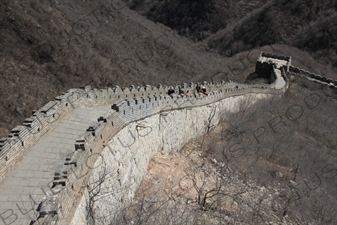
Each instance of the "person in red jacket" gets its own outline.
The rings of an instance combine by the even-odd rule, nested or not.
[[[199,91],[199,93],[206,94],[206,88],[203,86]]]

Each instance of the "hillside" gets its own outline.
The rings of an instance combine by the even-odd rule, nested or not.
[[[6,135],[13,126],[23,123],[24,118],[31,116],[31,111],[38,108],[66,90],[83,85],[90,85],[96,88],[117,85],[123,87],[131,85],[158,84],[170,84],[184,82],[190,82],[198,74],[207,74],[213,70],[220,70],[225,61],[215,54],[203,53],[195,47],[193,43],[179,36],[167,28],[157,25],[126,8],[119,10],[103,1],[96,1],[95,4],[76,1],[69,3],[46,2],[39,4],[33,1],[10,1],[1,5],[1,59],[0,66],[1,70],[0,87],[1,91],[0,118],[1,136]],[[209,65],[213,65],[211,69]]]
[[[281,1],[252,0],[234,1],[229,0],[223,1],[218,0],[208,1],[183,1],[179,0],[169,1],[134,1],[130,7],[150,19],[170,27],[175,30],[181,35],[183,35],[196,42],[200,41],[223,56],[229,57],[244,50],[248,50],[257,46],[261,46],[273,44],[285,44],[311,53],[315,58],[332,66],[337,70],[337,39],[333,34],[337,32],[337,1],[333,0],[319,1],[306,0],[298,1],[281,0]]]
[[[118,1],[109,2],[100,0],[94,2],[78,1],[15,1],[1,1],[0,6],[1,29],[0,38],[1,59],[0,64],[0,87],[1,91],[0,108],[0,136],[5,136],[14,127],[22,123],[25,118],[30,116],[32,110],[39,108],[54,97],[71,88],[83,85],[90,85],[96,88],[117,85],[122,86],[152,84],[160,83],[165,84],[207,80],[222,80],[235,79],[242,81],[238,74],[245,76],[251,72],[260,49],[249,56],[248,64],[242,66],[235,55],[245,50],[249,51],[258,46],[273,44],[286,44],[279,53],[283,52],[290,46],[295,47],[291,55],[299,60],[303,53],[296,48],[307,52],[321,63],[336,70],[336,26],[336,1],[324,1],[324,4],[313,1],[280,1],[276,2],[256,1],[169,1],[130,1],[126,3]],[[268,51],[276,51],[268,47]]]

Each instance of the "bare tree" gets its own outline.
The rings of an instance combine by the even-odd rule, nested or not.
[[[93,177],[94,181],[90,180],[87,186],[88,193],[87,214],[86,218],[88,223],[89,224],[93,225],[97,224],[96,218],[95,215],[95,206],[96,202],[102,194],[102,187],[108,175],[107,170],[105,165],[104,165],[102,170],[97,173],[99,173],[97,177]]]

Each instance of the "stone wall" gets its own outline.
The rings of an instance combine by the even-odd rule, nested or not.
[[[148,114],[147,107],[153,107],[152,104],[159,104],[159,100],[168,107],[172,104],[180,104],[184,101],[189,101],[185,98],[180,96],[173,98],[166,96],[169,87],[159,85],[156,87],[148,85],[144,87],[136,87],[132,86],[128,88],[121,88],[117,86],[113,88],[102,89],[100,90],[87,87],[80,89],[72,89],[60,96],[56,97],[54,101],[49,102],[39,110],[33,112],[31,117],[26,119],[22,126],[18,126],[13,129],[7,138],[0,139],[0,182],[22,156],[26,150],[36,143],[42,135],[48,131],[53,125],[53,124],[76,108],[82,106],[107,105],[123,99],[134,98],[140,102],[139,107],[146,107],[136,111],[141,114],[133,114],[131,110],[136,110],[136,108],[130,108],[131,111],[126,111],[126,114],[121,116],[135,115],[138,118]],[[193,101],[197,101],[198,105],[212,101],[213,98],[220,99],[227,96],[244,94],[252,89],[264,89],[268,87],[262,85],[250,86],[233,83],[210,83],[204,82],[203,85],[206,85],[209,91],[216,90],[223,86],[224,88],[223,93],[211,93],[206,99],[200,96],[193,97]],[[188,85],[185,83],[186,89],[194,90],[196,85],[192,83]],[[130,104],[135,105],[134,100],[130,100],[122,104]],[[166,104],[161,100],[167,97]],[[178,90],[178,85],[176,85],[174,90]],[[147,102],[151,99],[151,103]]]
[[[287,61],[291,63],[291,57],[289,56],[280,55],[271,53],[261,52],[261,56],[264,57],[270,58],[283,60]]]
[[[109,141],[102,151],[101,156],[94,166],[88,184],[95,184],[98,180],[102,179],[105,170],[107,176],[106,181],[101,184],[100,194],[94,198],[95,203],[92,207],[96,224],[108,224],[132,199],[143,177],[146,172],[149,161],[156,153],[160,152],[164,154],[170,153],[175,154],[188,142],[197,138],[206,132],[209,126],[211,127],[219,123],[221,115],[237,112],[242,101],[248,102],[252,105],[260,99],[268,98],[269,94],[246,94],[248,95],[231,97],[203,106],[189,108],[188,107],[155,114],[149,117],[130,123],[125,127]],[[77,209],[70,224],[89,224],[87,220],[88,210],[90,203],[90,198],[88,187],[84,186]],[[69,220],[64,220],[59,224],[68,224]],[[138,129],[141,124],[143,129]],[[209,118],[212,118],[209,125]]]
[[[126,132],[124,128],[144,119],[161,116],[161,119],[176,121],[179,116],[172,118],[165,117],[166,114],[171,114],[176,111],[189,111],[194,112],[194,108],[203,112],[208,112],[212,105],[222,100],[236,96],[254,93],[260,94],[263,93],[267,94],[280,93],[284,92],[286,87],[279,89],[272,89],[267,85],[250,85],[231,82],[227,83],[209,83],[205,82],[204,84],[208,90],[217,89],[216,91],[209,92],[208,95],[199,94],[185,95],[168,95],[162,94],[169,88],[165,87],[153,87],[149,86],[139,88],[140,92],[136,93],[136,97],[118,101],[112,105],[112,109],[104,115],[100,116],[95,124],[92,124],[80,138],[76,141],[74,150],[66,159],[64,164],[55,172],[54,183],[51,192],[41,204],[40,215],[38,221],[60,220],[53,215],[56,213],[64,219],[69,217],[64,214],[64,212],[75,214],[71,210],[76,208],[80,197],[85,193],[85,187],[92,172],[91,168],[95,168],[94,164],[98,158],[109,158],[110,156],[102,157],[102,150],[110,140],[122,131]],[[181,147],[185,142],[181,140],[190,140],[202,134],[205,130],[200,128],[198,132],[189,132],[186,130],[185,136],[179,135],[175,139],[176,146],[171,146],[167,148],[160,146],[166,153],[172,150]],[[129,96],[132,90],[127,89],[117,91],[118,95]],[[208,117],[199,112],[201,121]],[[165,135],[161,133],[156,135],[156,137],[164,136],[159,139],[163,139]],[[70,222],[66,219],[60,224],[66,224]],[[127,144],[123,146],[125,148],[134,143],[131,140],[131,144]],[[153,155],[145,152],[141,154],[151,156]],[[117,136],[124,142],[126,138]],[[194,84],[190,84],[190,88],[197,86]],[[190,123],[185,128],[193,127]],[[168,144],[167,140],[160,142]],[[175,130],[171,130],[170,133],[175,133]],[[206,121],[202,121],[203,127]],[[146,170],[146,166],[141,169]]]
[[[326,85],[337,88],[337,80],[334,80],[330,78],[324,77],[320,75],[314,74],[316,73],[311,73],[308,71],[298,68],[299,67],[290,66],[290,72],[297,75],[302,76],[310,80],[325,84]]]
[[[93,89],[89,86],[78,89],[72,89],[60,96],[56,97],[54,101],[49,102],[39,110],[32,112],[32,116],[26,119],[23,124],[12,129],[8,137],[0,139],[0,182],[4,179],[6,174],[11,170],[16,163],[22,156],[24,152],[37,142],[53,125],[55,123],[74,109],[78,107],[100,105],[108,105],[120,100],[133,97],[137,98],[162,94],[164,96],[169,88],[159,85],[155,87],[148,85],[144,87],[136,87],[132,86],[127,88],[121,88],[117,86],[113,88],[101,89]],[[222,84],[216,83],[206,83],[210,89]],[[195,84],[190,84],[189,87],[194,88]],[[178,91],[178,85],[173,87]]]
[[[33,112],[32,116],[25,120],[24,124],[13,129],[8,137],[0,140],[0,181],[2,180],[24,153],[28,149],[38,141],[40,137],[48,131],[60,119],[78,107],[101,105],[112,105],[111,110],[97,118],[97,122],[89,126],[78,139],[74,141],[74,149],[54,173],[53,185],[39,206],[39,218],[32,222],[47,223],[68,223],[79,203],[79,199],[86,194],[86,186],[90,177],[94,177],[92,169],[99,159],[113,158],[122,153],[105,153],[105,149],[110,140],[117,138],[120,143],[126,140],[125,134],[131,129],[158,129],[157,136],[163,139],[154,145],[167,154],[173,149],[180,149],[186,140],[190,140],[205,132],[205,118],[208,119],[210,109],[225,107],[225,112],[228,103],[218,103],[239,95],[264,94],[281,94],[287,89],[288,84],[279,89],[267,84],[248,85],[231,82],[205,82],[201,84],[188,84],[169,86],[150,86],[121,88],[117,85],[113,88],[99,89],[93,89],[89,86],[78,89],[72,89],[51,101],[39,110]],[[191,124],[186,124],[185,128],[196,128],[195,132],[187,132],[175,137],[172,142],[163,140],[175,131],[173,124],[163,132],[158,132],[163,130],[161,123],[152,123],[151,128],[139,121],[165,120],[175,124],[182,115],[178,115],[183,111],[187,113],[196,113],[185,118],[199,118],[200,122],[196,123],[190,120]],[[206,87],[208,95],[199,94],[195,91],[197,85],[202,85]],[[191,92],[187,95],[178,95],[180,87]],[[287,79],[281,67],[282,75],[275,79]],[[152,153],[146,154],[147,158],[142,161],[145,165]],[[170,88],[174,89],[174,94],[170,95],[166,94]],[[128,144],[124,144],[122,148],[128,148],[135,139]],[[133,160],[142,159],[142,155],[138,155]],[[144,171],[147,166],[142,166],[138,171]],[[140,175],[134,183],[138,184],[141,179]],[[115,166],[120,164],[116,162],[109,166]],[[108,156],[102,158],[102,152]]]

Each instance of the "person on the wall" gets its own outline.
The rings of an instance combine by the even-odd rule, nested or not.
[[[168,95],[174,94],[174,89],[172,88],[171,87],[168,91]]]
[[[197,93],[199,93],[201,88],[199,87],[201,86],[197,85],[196,88]]]
[[[199,91],[199,93],[206,94],[206,88],[203,86]]]
[[[184,94],[184,90],[181,88],[179,88],[179,92],[180,96],[182,94]]]

